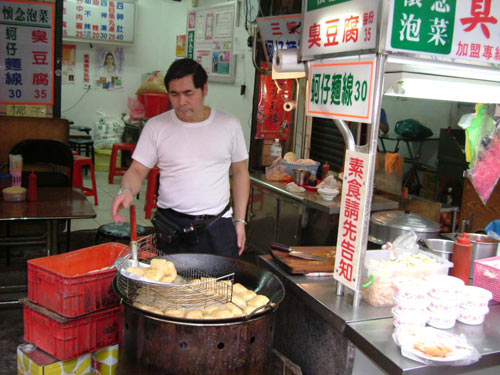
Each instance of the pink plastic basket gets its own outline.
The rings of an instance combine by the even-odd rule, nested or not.
[[[493,296],[493,300],[500,302],[500,255],[495,257],[485,258],[478,260],[474,261],[474,266],[473,285],[486,289],[492,292]]]

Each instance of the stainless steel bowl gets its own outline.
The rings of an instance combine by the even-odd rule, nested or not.
[[[424,250],[436,255],[447,260],[451,261],[452,256],[453,254],[454,242],[450,240],[440,239],[424,239],[423,242],[428,249],[424,249]]]

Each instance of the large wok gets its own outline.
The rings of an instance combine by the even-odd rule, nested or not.
[[[268,373],[272,351],[272,343],[274,332],[274,313],[284,297],[284,288],[280,280],[273,274],[250,263],[238,259],[206,254],[176,254],[163,257],[174,262],[178,270],[189,269],[197,269],[213,276],[221,276],[234,272],[234,281],[269,297],[274,306],[247,318],[239,318],[215,320],[189,320],[164,316],[136,308],[129,302],[123,301],[124,306],[120,341],[119,374],[177,375],[214,374],[264,375]],[[119,297],[123,297],[117,286],[117,281],[115,277],[113,288]]]

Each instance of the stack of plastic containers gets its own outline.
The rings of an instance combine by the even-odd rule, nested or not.
[[[462,280],[455,277],[443,275],[434,275],[423,279],[412,277],[398,277],[393,280],[395,290],[393,296],[395,305],[392,310],[394,318],[394,324],[396,328],[414,328],[423,327],[427,324],[438,329],[448,329],[454,327],[457,320],[462,323],[472,325],[480,324],[484,321],[485,315],[489,312],[488,305],[493,296],[491,292],[485,289],[473,286],[465,286]]]
[[[395,289],[392,299],[393,298],[395,305],[392,310],[394,318],[394,325],[397,327],[424,327],[429,319],[429,313],[427,309],[429,303],[428,292],[430,288],[427,282],[421,279],[414,277],[397,277],[393,282]]]
[[[431,286],[429,293],[430,301],[429,310],[431,314],[428,324],[436,328],[445,329],[451,328],[455,325],[458,314],[458,309],[462,295],[464,283],[461,279],[450,276],[437,275],[426,278]]]
[[[68,361],[117,343],[120,312],[119,302],[112,289],[112,284],[116,271],[113,265],[116,259],[126,246],[118,243],[107,243],[53,256],[28,260],[28,299],[24,299],[24,340],[62,361]]]
[[[463,296],[459,308],[457,320],[463,323],[473,325],[481,324],[484,320],[485,315],[489,312],[488,304],[493,296],[490,291],[479,287],[471,286],[465,286],[463,292]]]

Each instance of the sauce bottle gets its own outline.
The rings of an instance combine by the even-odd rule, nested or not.
[[[452,262],[454,265],[450,272],[450,275],[462,279],[467,286],[469,283],[470,271],[471,267],[473,251],[473,246],[467,233],[463,233],[462,236],[458,237],[454,244],[452,259]]]
[[[322,179],[325,179],[328,175],[329,169],[330,171],[330,166],[328,162],[326,160],[322,167]]]
[[[29,176],[28,193],[28,200],[31,201],[35,201],[38,199],[37,188],[37,178],[36,174],[32,171]]]

